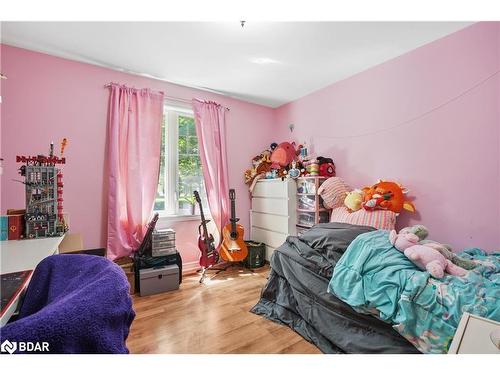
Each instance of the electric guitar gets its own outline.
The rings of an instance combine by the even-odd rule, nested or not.
[[[222,259],[228,262],[237,262],[242,261],[248,256],[248,250],[244,240],[244,230],[243,226],[236,223],[240,220],[236,218],[235,205],[235,193],[234,189],[229,189],[229,197],[231,201],[231,214],[230,223],[226,224],[222,231],[222,235],[223,239],[220,252]]]
[[[218,263],[219,259],[219,255],[215,247],[215,242],[211,233],[209,235],[206,224],[211,220],[206,220],[204,216],[203,209],[200,197],[198,192],[194,191],[194,196],[199,205],[200,209],[201,223],[198,228],[199,235],[198,240],[198,246],[201,253],[199,263],[202,268],[207,268],[214,265]]]
[[[151,254],[152,240],[152,235],[158,220],[158,213],[155,213],[151,221],[148,225],[148,228],[146,233],[139,247],[136,251],[134,255],[134,256],[141,257],[147,253]]]

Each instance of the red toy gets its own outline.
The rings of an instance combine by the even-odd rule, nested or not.
[[[320,176],[329,177],[334,177],[335,175],[335,164],[334,164],[332,159],[323,157],[321,157],[321,156],[317,158],[319,165],[319,174]]]

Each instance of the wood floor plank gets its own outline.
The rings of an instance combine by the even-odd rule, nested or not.
[[[132,325],[127,344],[131,353],[163,353],[167,354],[182,353],[295,353],[321,353],[318,349],[287,327],[272,322],[249,312],[259,299],[261,290],[267,279],[269,268],[264,267],[253,272],[240,269],[232,269],[217,275],[209,275],[203,284],[199,284],[199,275],[192,275],[185,277],[179,290],[146,297],[134,296],[133,301],[136,317]]]

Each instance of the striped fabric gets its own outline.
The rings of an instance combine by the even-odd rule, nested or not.
[[[367,211],[362,209],[352,213],[344,206],[333,209],[331,215],[330,222],[336,222],[347,223],[357,225],[361,225],[370,226],[378,229],[391,230],[395,229],[396,219],[396,213],[388,210],[383,210]]]
[[[324,207],[330,209],[344,206],[344,200],[347,193],[351,190],[349,186],[339,177],[330,177],[322,183],[318,190],[318,194],[322,197],[323,201]]]

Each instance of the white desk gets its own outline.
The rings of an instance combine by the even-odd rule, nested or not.
[[[5,274],[9,273],[35,269],[39,262],[51,255],[58,253],[58,245],[63,241],[64,235],[59,237],[55,237],[35,239],[3,241],[0,242],[0,274]],[[0,327],[6,324],[12,315],[17,309],[21,294],[19,294],[0,318]]]

